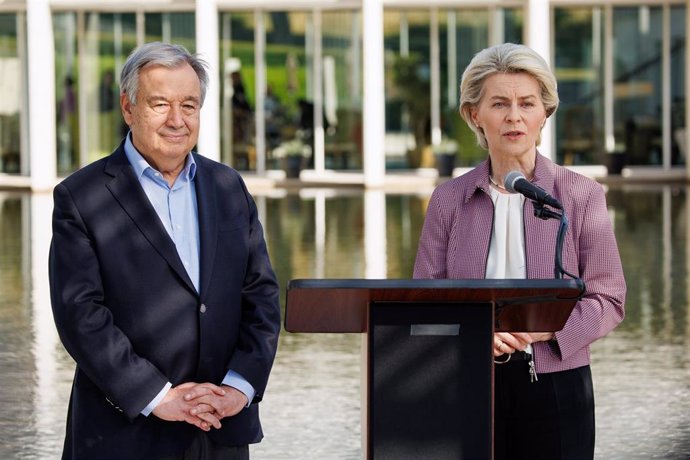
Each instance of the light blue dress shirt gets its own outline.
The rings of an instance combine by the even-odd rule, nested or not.
[[[136,149],[131,141],[131,134],[127,135],[124,147],[125,153],[143,189],[176,247],[179,256],[198,293],[199,289],[199,256],[200,252],[198,214],[198,210],[194,183],[196,170],[196,164],[192,155],[187,155],[185,166],[171,187],[161,173],[153,168]],[[229,370],[221,383],[233,387],[246,395],[249,403],[254,399],[255,390],[249,382],[236,372]],[[172,385],[169,381],[158,395],[142,411],[143,415],[148,416],[168,392]]]

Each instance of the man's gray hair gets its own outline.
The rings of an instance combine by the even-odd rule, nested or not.
[[[201,104],[203,105],[209,80],[207,70],[208,64],[196,54],[190,54],[184,46],[160,42],[149,42],[132,51],[122,69],[120,81],[121,94],[126,94],[132,104],[136,106],[136,100],[139,84],[139,74],[142,69],[153,66],[162,66],[168,68],[176,68],[188,63],[196,73],[200,82]]]

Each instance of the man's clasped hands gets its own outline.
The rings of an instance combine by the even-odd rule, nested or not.
[[[232,416],[240,412],[248,403],[247,396],[235,388],[225,385],[218,386],[210,383],[201,383],[189,382],[171,388],[153,411],[154,415],[161,419],[169,421],[183,421],[191,424],[205,431],[210,431],[212,427],[217,429],[221,428],[221,418]]]

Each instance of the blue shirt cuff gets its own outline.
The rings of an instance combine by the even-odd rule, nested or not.
[[[229,370],[226,374],[225,378],[223,379],[222,384],[230,386],[236,389],[244,394],[247,398],[248,402],[246,407],[249,407],[255,396],[256,392],[252,385],[238,373],[231,370]]]
[[[164,387],[158,394],[141,412],[141,415],[148,416],[162,400],[165,396],[172,386],[172,385],[169,381]]]

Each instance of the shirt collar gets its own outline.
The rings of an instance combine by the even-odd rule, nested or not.
[[[124,146],[124,150],[129,162],[132,166],[137,177],[140,181],[147,168],[154,172],[155,170],[138,151],[134,146],[131,140],[131,130],[127,135]],[[185,166],[179,177],[183,177],[185,181],[190,182],[194,180],[197,166],[193,156],[191,153],[187,155],[185,162]]]

